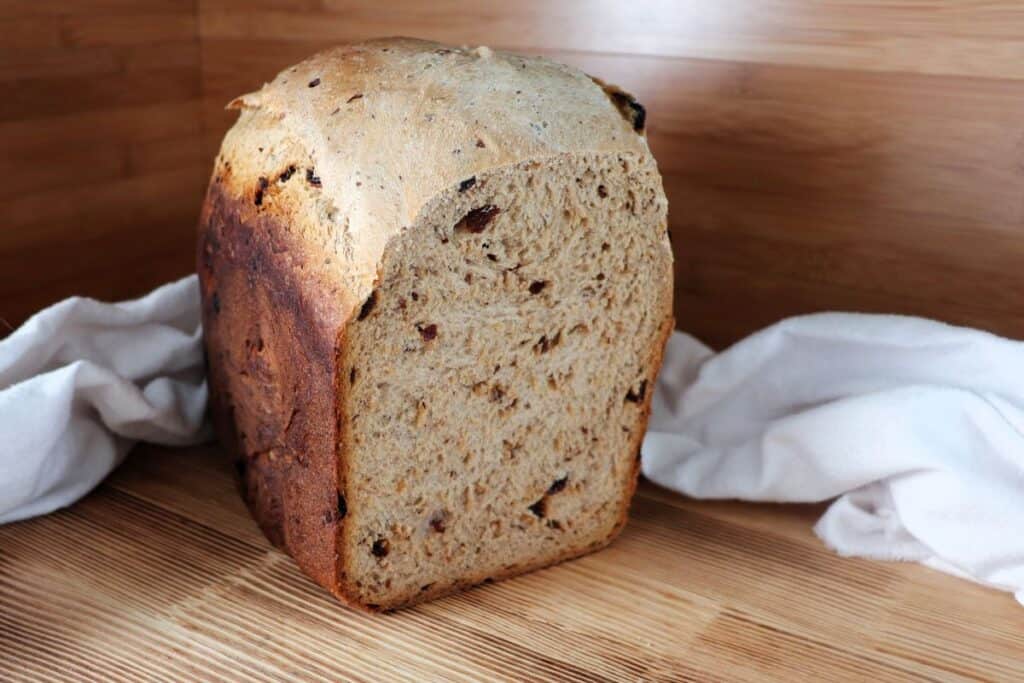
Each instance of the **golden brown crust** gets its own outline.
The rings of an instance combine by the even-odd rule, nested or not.
[[[388,38],[330,48],[284,71],[259,91],[238,97],[230,106],[241,110],[240,118],[227,135],[220,151],[220,163],[231,163],[234,172],[225,181],[225,190],[235,197],[252,197],[262,192],[262,211],[280,216],[304,244],[312,264],[354,307],[362,304],[376,283],[377,268],[388,242],[414,223],[424,206],[445,190],[475,176],[529,159],[536,160],[574,153],[613,152],[650,156],[642,128],[636,129],[636,101],[615,87],[596,82],[576,69],[537,57],[524,57],[484,48],[458,48],[410,38]]]

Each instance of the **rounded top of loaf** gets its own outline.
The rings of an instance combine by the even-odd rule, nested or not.
[[[473,183],[476,176],[494,168],[567,154],[614,152],[650,156],[644,136],[645,111],[631,96],[569,67],[541,58],[520,56],[484,48],[459,48],[408,38],[388,38],[331,48],[287,69],[259,91],[236,98],[228,107],[242,110],[239,119],[226,136],[214,171],[215,181],[251,215],[276,219],[303,248],[305,260],[342,285],[346,300],[355,305],[367,297],[375,283],[378,264],[389,240],[414,223],[421,210],[439,195]]]

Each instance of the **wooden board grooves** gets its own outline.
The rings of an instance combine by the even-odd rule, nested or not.
[[[291,560],[269,546],[255,530],[235,492],[228,464],[215,447],[171,451],[143,447],[113,479],[77,507],[41,519],[0,528],[0,636],[0,670],[63,672],[66,679],[89,675],[89,666],[128,680],[145,671],[159,676],[267,680],[378,680],[382,678],[532,680],[754,680],[841,676],[941,678],[952,674],[1009,678],[1024,642],[1018,608],[1010,598],[916,566],[841,559],[814,539],[809,525],[821,508],[698,503],[643,485],[625,532],[610,549],[579,560],[391,615],[368,615],[343,608],[298,572]]]

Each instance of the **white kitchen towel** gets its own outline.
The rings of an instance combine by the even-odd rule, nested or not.
[[[38,313],[0,342],[0,524],[54,511],[84,496],[116,466],[134,442],[141,440],[178,446],[202,441],[210,436],[204,422],[207,392],[203,371],[198,283],[194,275],[158,289],[141,299],[112,305],[77,297],[62,301]]]
[[[1024,344],[978,331],[910,317],[830,313],[793,318],[769,327],[717,355],[691,337],[676,332],[671,338],[654,396],[651,421],[643,449],[643,474],[658,484],[693,497],[779,502],[815,502],[835,499],[815,528],[820,538],[841,554],[891,560],[912,560],[1013,593],[1024,604]]]
[[[834,501],[815,529],[826,543],[844,555],[916,561],[1024,596],[1024,345],[981,332],[914,318],[850,314],[821,314],[785,320],[716,355],[690,336],[676,332],[670,340],[653,399],[652,419],[643,449],[642,470],[652,481],[690,496],[781,502]],[[75,297],[43,310],[0,343],[0,524],[56,510],[83,496],[115,467],[135,440],[182,446],[207,439],[198,285],[194,275],[134,301],[112,305]]]

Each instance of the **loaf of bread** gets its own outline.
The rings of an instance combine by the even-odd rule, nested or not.
[[[629,94],[576,70],[547,60],[407,39],[384,39],[330,49],[280,73],[270,84],[229,104],[241,114],[221,145],[201,217],[198,256],[213,414],[218,433],[232,454],[250,510],[270,540],[287,551],[307,574],[346,603],[372,610],[393,609],[579,556],[608,544],[623,525],[637,478],[639,451],[664,343],[672,327],[672,259],[662,182],[645,140],[645,110]]]

